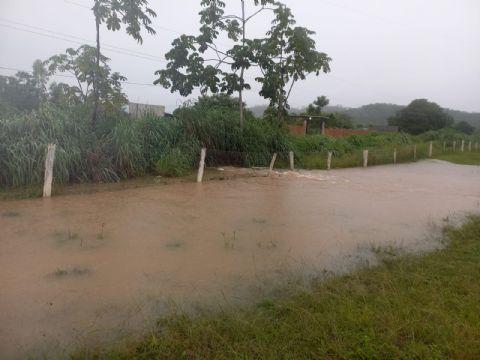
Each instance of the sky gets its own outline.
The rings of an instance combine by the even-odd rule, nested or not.
[[[447,108],[480,112],[480,0],[282,0],[292,10],[298,25],[314,30],[317,50],[327,53],[332,58],[331,73],[311,76],[295,86],[290,99],[291,107],[302,107],[312,102],[317,96],[324,95],[330,99],[330,104],[354,107],[377,102],[394,103],[404,105],[417,98],[426,98]],[[86,42],[93,45],[95,37],[95,26],[91,8],[94,0],[0,0],[0,75],[12,75],[16,71],[3,68],[30,70],[34,59],[44,59]],[[110,47],[103,52],[111,59],[110,67],[129,78],[123,89],[131,101],[167,106],[167,111],[172,111],[186,101],[198,97],[198,91],[185,98],[162,87],[153,85],[155,71],[166,67],[164,55],[170,48],[171,42],[181,34],[198,34],[200,0],[150,0],[149,5],[158,13],[152,24],[157,32],[156,36],[144,35],[144,43],[140,45],[122,31],[111,32],[102,26],[101,33],[102,44]],[[260,37],[268,30],[273,15],[265,10],[248,25],[247,37]],[[252,89],[244,95],[248,106],[268,103],[258,93],[259,88],[252,83]],[[239,0],[227,0],[227,12],[239,12]],[[247,0],[247,12],[251,14],[253,1]],[[252,80],[256,75],[254,68],[245,77]],[[69,82],[68,78],[58,77],[53,80]]]

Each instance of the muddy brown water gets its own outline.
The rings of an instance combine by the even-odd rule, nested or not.
[[[182,183],[112,192],[0,203],[0,358],[20,358],[28,354],[38,357],[62,357],[79,344],[108,337],[123,330],[141,330],[165,309],[164,303],[186,304],[195,302],[221,304],[252,297],[252,289],[270,285],[290,273],[327,270],[341,271],[349,266],[364,249],[376,245],[399,245],[411,250],[424,250],[434,246],[429,239],[433,224],[441,224],[448,216],[480,210],[480,167],[455,165],[438,161],[426,161],[414,164],[345,170],[276,173],[272,176],[208,182],[202,184]]]

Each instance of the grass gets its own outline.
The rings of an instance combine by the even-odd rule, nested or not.
[[[14,211],[6,211],[2,213],[2,217],[8,217],[12,218],[15,217],[19,217],[22,215],[18,212]]]
[[[121,359],[372,359],[402,358],[407,359],[441,359],[445,358],[480,359],[480,216],[473,216],[459,228],[447,227],[444,232],[448,243],[445,248],[422,256],[400,255],[390,257],[377,267],[363,269],[348,275],[313,284],[310,290],[296,290],[280,298],[266,299],[249,308],[237,308],[214,313],[204,313],[194,316],[177,314],[161,319],[157,329],[141,340],[136,340],[111,349],[84,349],[74,354],[72,358]]]
[[[480,152],[470,152],[467,151],[463,152],[459,152],[443,154],[435,157],[438,159],[443,160],[457,164],[468,165],[480,165]]]
[[[79,267],[74,267],[70,269],[57,268],[54,272],[50,274],[50,277],[61,278],[69,276],[83,276],[87,275],[91,273],[91,270],[87,268]]]

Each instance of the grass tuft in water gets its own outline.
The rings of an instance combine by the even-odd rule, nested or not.
[[[18,212],[14,211],[6,211],[2,213],[2,216],[5,217],[11,217],[9,218],[15,217],[19,217],[22,215]]]
[[[185,246],[185,243],[182,241],[178,241],[174,240],[174,241],[167,242],[165,245],[166,248],[174,250],[177,249],[179,249]]]
[[[70,276],[83,276],[88,275],[92,272],[89,268],[79,267],[74,267],[70,269],[58,268],[57,268],[54,272],[50,274],[50,277],[60,278]]]
[[[237,241],[236,234],[235,230],[232,235],[233,236],[227,235],[228,234],[222,232],[221,234],[223,238],[224,244],[225,249],[229,250],[233,250]]]

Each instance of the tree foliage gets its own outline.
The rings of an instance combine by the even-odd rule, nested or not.
[[[320,115],[322,114],[322,110],[325,106],[329,105],[329,99],[325,96],[319,96],[312,104],[308,105],[306,112],[307,115]]]
[[[399,126],[400,130],[416,135],[432,130],[438,130],[453,125],[453,118],[448,114],[437,104],[424,99],[418,99],[413,101],[405,108],[401,110],[393,117],[389,119],[389,125]]]
[[[200,32],[199,36],[183,35],[173,41],[172,48],[166,55],[168,62],[166,69],[157,71],[158,78],[155,82],[174,92],[178,92],[183,96],[189,95],[198,87],[202,94],[224,92],[228,95],[239,92],[240,113],[242,114],[243,105],[242,92],[252,87],[244,78],[244,71],[257,66],[263,74],[255,79],[262,84],[261,95],[270,100],[271,106],[278,109],[277,114],[283,114],[282,108],[288,108],[288,98],[295,82],[306,78],[309,73],[329,70],[329,59],[326,54],[317,52],[315,48],[315,42],[312,38],[313,32],[303,27],[294,27],[295,22],[291,10],[281,3],[270,0],[253,0],[254,9],[248,16],[245,11],[245,0],[239,0],[242,9],[241,14],[225,14],[225,1],[217,0],[201,0],[202,9],[200,13]],[[252,18],[266,10],[272,11],[274,17],[271,28],[263,38],[247,38],[246,33],[246,25]],[[228,49],[221,49],[217,41],[223,32],[234,45]]]
[[[475,131],[475,127],[474,127],[467,122],[466,121],[463,121],[456,123],[454,127],[456,130],[468,135],[470,135],[474,133]]]
[[[115,31],[120,30],[123,23],[127,34],[134,38],[138,43],[143,43],[143,38],[141,32],[143,28],[150,34],[156,34],[155,30],[151,26],[152,18],[156,17],[155,11],[148,7],[148,0],[94,0],[94,5],[92,9],[95,18],[96,32],[96,66],[94,69],[92,86],[93,90],[93,104],[92,125],[95,129],[99,99],[101,98],[102,87],[101,78],[102,74],[100,73],[102,60],[100,41],[100,25],[105,23],[108,30]]]
[[[271,29],[266,33],[267,37],[254,42],[254,53],[258,61],[263,76],[256,79],[262,84],[261,95],[270,101],[270,106],[277,108],[279,120],[283,120],[284,109],[289,109],[288,100],[294,86],[298,81],[306,79],[307,75],[314,73],[318,76],[322,72],[326,73],[330,71],[330,64],[331,59],[327,54],[317,51],[315,41],[312,36],[316,33],[304,27],[295,26],[296,22],[290,9],[281,3],[276,3],[277,7],[274,11],[274,18]]]
[[[37,109],[42,101],[46,100],[47,94],[46,85],[48,81],[48,74],[43,64],[40,60],[36,60],[33,64],[31,73],[22,71],[18,72],[13,76],[0,76],[0,101],[4,112],[29,111]]]
[[[107,110],[118,109],[127,102],[126,96],[122,91],[121,86],[121,82],[127,79],[117,72],[112,72],[108,64],[109,59],[102,55],[100,58],[100,66],[97,67],[96,48],[86,45],[82,45],[78,49],[68,48],[64,54],[55,55],[51,57],[45,62],[50,76],[59,73],[67,73],[72,74],[76,81],[76,85],[73,86],[61,83],[59,84],[55,83],[51,85],[50,89],[53,101],[58,103],[64,101],[69,104],[83,103],[91,105],[94,101],[95,94],[93,86],[96,76],[100,104]]]

